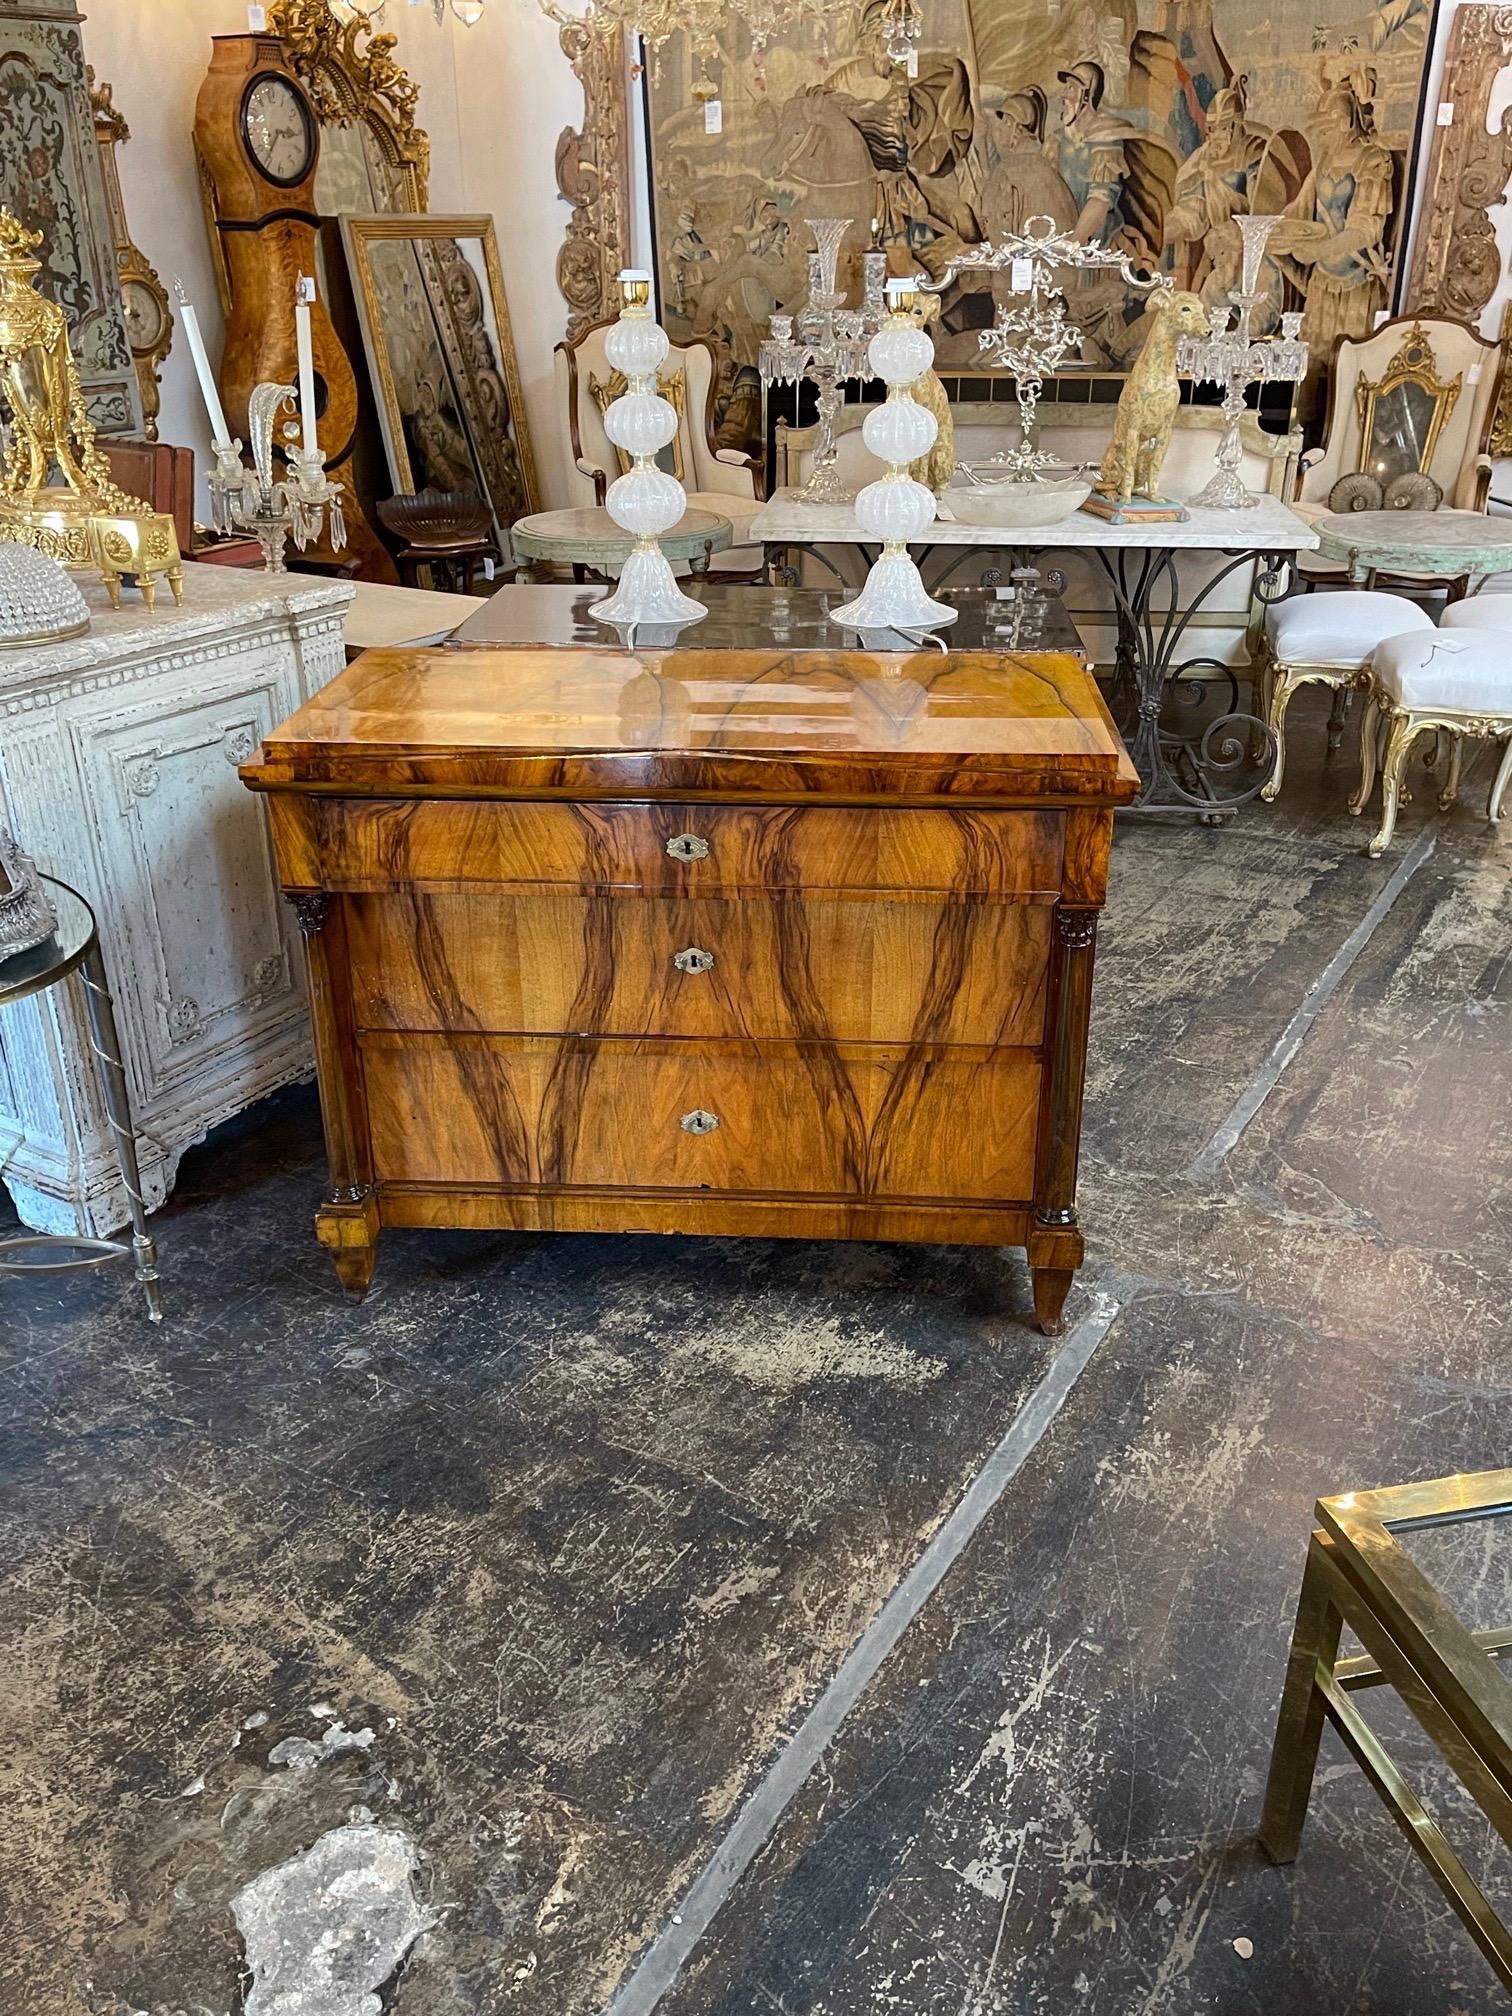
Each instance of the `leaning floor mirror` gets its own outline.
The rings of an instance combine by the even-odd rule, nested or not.
[[[340,223],[368,363],[375,388],[389,472],[396,494],[475,489],[489,504],[501,545],[515,519],[536,509],[537,485],[493,222],[487,217],[416,215],[348,215]]]

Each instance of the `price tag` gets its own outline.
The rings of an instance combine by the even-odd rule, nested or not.
[[[722,133],[722,99],[715,98],[706,102],[704,108],[704,130],[707,135],[718,135]]]
[[[916,48],[911,46],[906,53],[905,67],[907,78],[916,79],[919,73],[918,62],[918,52]]]
[[[1017,589],[1015,584],[1004,584],[994,587],[994,598],[1000,602],[1014,602],[1017,598]]]
[[[1437,109],[1436,122],[1439,127],[1444,128],[1451,126],[1454,118],[1454,105],[1452,101],[1440,102]]]
[[[1029,257],[1019,256],[1012,260],[1010,268],[1010,287],[1012,292],[1021,293],[1031,291],[1033,283],[1033,262]]]
[[[247,22],[249,30],[256,32],[264,32],[267,27],[267,19],[266,6],[259,4],[250,4],[247,9]]]

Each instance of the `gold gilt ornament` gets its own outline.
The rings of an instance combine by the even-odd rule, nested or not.
[[[10,417],[10,443],[0,484],[0,538],[32,547],[76,571],[99,571],[115,607],[120,607],[122,576],[134,577],[149,607],[154,605],[157,576],[166,575],[177,601],[182,599],[182,570],[173,521],[115,485],[86,413],[63,310],[38,292],[34,283],[41,262],[33,255],[42,238],[0,207],[0,401]]]

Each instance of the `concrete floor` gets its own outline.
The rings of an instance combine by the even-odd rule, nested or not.
[[[1320,1492],[1507,1463],[1512,1436],[1512,833],[1483,823],[1484,760],[1446,820],[1422,789],[1379,865],[1344,808],[1353,762],[1321,763],[1321,714],[1303,696],[1285,799],[1226,828],[1121,825],[1100,961],[1082,1198],[1091,1256],[1059,1348],[1026,1326],[1027,1278],[1016,1254],[920,1249],[388,1234],[372,1299],[349,1310],[309,1232],[321,1161],[313,1096],[297,1089],[225,1128],[191,1156],[158,1227],[170,1320],[151,1333],[123,1274],[0,1286],[0,1769],[4,2016],[253,2011],[232,1897],[332,1829],[354,1826],[413,1849],[423,1934],[397,1967],[380,1940],[356,1955],[393,2016],[529,2011],[531,2016],[988,2016],[1074,2010],[1085,2016],[1481,2016],[1506,2002],[1433,1886],[1331,1737],[1300,1861],[1278,1872],[1251,1845],[1312,1501]],[[1438,1548],[1433,1567],[1480,1625],[1512,1619],[1512,1545],[1487,1526]],[[1380,1694],[1371,1709],[1507,1910],[1512,1894],[1488,1831]],[[1238,1139],[1224,1122],[1289,1025],[1301,1040]],[[281,2016],[358,2016],[360,2001],[303,1999]],[[1325,972],[1336,985],[1305,1030],[1294,1019]],[[990,1457],[964,1527],[946,1517]],[[1391,903],[1381,892],[1430,832]]]

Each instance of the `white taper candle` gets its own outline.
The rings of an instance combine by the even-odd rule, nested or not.
[[[213,445],[219,450],[229,444],[230,436],[218,390],[193,305],[189,302],[181,281],[176,281],[175,286],[184,327],[202,394],[210,420]]]
[[[311,276],[300,275],[296,287],[295,325],[298,365],[298,385],[302,431],[302,448],[307,454],[317,448],[315,389],[310,314],[310,303],[315,299],[315,282]]]

